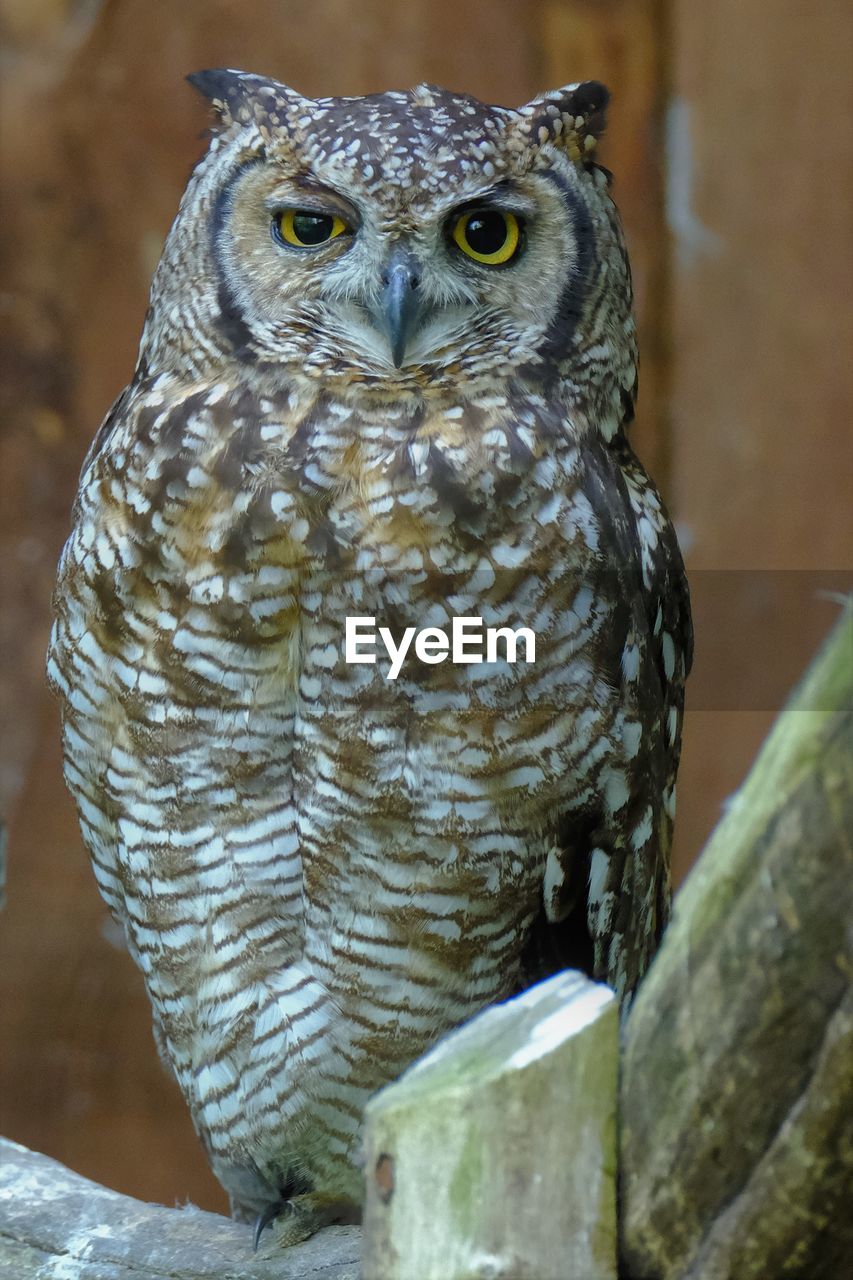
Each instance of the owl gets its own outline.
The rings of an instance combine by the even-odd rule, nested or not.
[[[288,1243],[358,1213],[360,1124],[365,1101],[456,1024],[568,964],[611,984],[626,1005],[656,948],[669,908],[669,857],[684,688],[692,648],[688,593],[675,535],[655,488],[626,441],[637,383],[629,266],[607,172],[594,161],[608,95],[596,81],[568,86],[510,110],[430,86],[363,97],[311,99],[261,76],[216,69],[189,78],[214,105],[218,126],[187,187],[154,278],[136,370],[90,446],[59,571],[47,670],[62,704],[65,772],[100,889],[146,981],[158,1043],[236,1215]],[[348,621],[396,651],[418,634],[394,673],[381,645],[347,657]],[[441,643],[459,624],[495,637],[483,652]],[[519,628],[534,636],[535,657],[511,652]]]

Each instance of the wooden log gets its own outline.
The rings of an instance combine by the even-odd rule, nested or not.
[[[0,1280],[280,1280],[358,1280],[359,1228],[331,1227],[304,1243],[285,1250],[252,1252],[251,1228],[187,1205],[176,1210],[138,1202],[73,1173],[58,1162],[0,1138]]]
[[[615,1116],[619,1016],[612,992],[574,972],[563,972],[502,1005],[490,1009],[444,1039],[435,1049],[370,1101],[366,1115],[366,1198],[364,1224],[364,1274],[371,1280],[555,1280],[616,1280],[615,1166]]]
[[[646,1280],[765,1280],[769,1277],[835,1278],[853,1274],[853,1022],[851,927],[853,920],[853,614],[849,607],[776,724],[746,782],[736,794],[675,904],[674,918],[627,1021],[621,1084],[621,1245],[626,1275]]]

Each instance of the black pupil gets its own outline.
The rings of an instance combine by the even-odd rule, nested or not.
[[[466,237],[469,245],[477,254],[488,255],[498,252],[505,244],[508,232],[505,218],[500,212],[484,211],[470,216],[466,224]]]
[[[294,214],[292,225],[295,236],[302,243],[308,245],[316,245],[322,243],[331,237],[333,229],[333,220],[332,216],[305,212]]]

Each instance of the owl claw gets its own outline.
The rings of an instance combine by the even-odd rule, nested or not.
[[[360,1221],[360,1209],[355,1202],[333,1194],[312,1192],[287,1198],[283,1196],[268,1205],[255,1219],[253,1233],[253,1248],[257,1252],[264,1229],[272,1223],[276,1224],[273,1232],[275,1246],[284,1247],[299,1243],[309,1238],[320,1229],[333,1223],[354,1223]]]
[[[270,1203],[262,1212],[258,1214],[254,1222],[253,1233],[253,1251],[257,1252],[261,1236],[266,1227],[280,1215],[287,1206],[287,1201],[279,1199]]]

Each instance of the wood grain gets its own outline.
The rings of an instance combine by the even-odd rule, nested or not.
[[[818,628],[827,625],[824,592],[853,588],[853,392],[853,253],[853,82],[849,74],[849,52],[853,44],[853,9],[842,0],[810,8],[788,0],[771,5],[731,0],[705,6],[677,0],[670,6],[671,56],[668,156],[668,214],[671,249],[669,318],[671,455],[669,491],[697,600],[715,596],[712,613],[696,620],[696,666],[700,679],[688,685],[685,745],[679,792],[675,861],[680,874],[688,868],[754,755],[781,699],[757,704],[752,693],[731,695],[733,671],[741,690],[763,685],[769,672],[792,683]],[[828,577],[829,570],[848,570],[843,580]]]
[[[171,1209],[138,1202],[83,1178],[49,1158],[0,1137],[0,1275],[11,1280],[43,1280],[47,1276],[69,1280],[238,1280],[359,1280],[360,1231],[355,1227],[332,1227],[287,1250],[264,1248],[253,1254],[250,1227],[189,1206]]]

